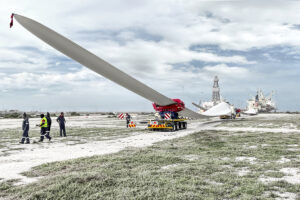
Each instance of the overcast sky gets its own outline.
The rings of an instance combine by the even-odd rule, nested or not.
[[[154,111],[150,102],[121,87],[84,67],[55,50],[27,31],[15,20],[13,28],[9,28],[10,16],[12,12],[31,18],[51,28],[89,50],[110,63],[156,90],[171,98],[181,98],[189,108],[194,109],[190,102],[197,102],[211,99],[213,76],[218,75],[220,80],[221,94],[224,98],[238,107],[246,108],[246,100],[255,95],[259,87],[267,94],[274,90],[276,102],[279,110],[300,111],[300,65],[300,1],[238,1],[148,0],[113,0],[107,1],[101,0],[54,0],[50,1],[28,0],[21,1],[13,0],[0,0],[0,110],[10,109],[52,111]]]

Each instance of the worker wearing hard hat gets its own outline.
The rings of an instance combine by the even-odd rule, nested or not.
[[[22,138],[20,142],[21,144],[25,144],[24,143],[26,139],[26,144],[29,144],[30,142],[28,133],[29,131],[29,120],[27,115],[24,111],[23,118],[24,118],[23,120],[22,127],[23,133]]]

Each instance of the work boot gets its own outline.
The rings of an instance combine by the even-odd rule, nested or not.
[[[52,138],[50,136],[49,138],[49,142],[50,142]]]
[[[30,140],[28,139],[26,139],[26,144],[30,144]]]
[[[20,142],[18,143],[23,144],[24,144],[25,138],[22,138]]]
[[[41,136],[40,139],[38,142],[43,142],[43,138]]]

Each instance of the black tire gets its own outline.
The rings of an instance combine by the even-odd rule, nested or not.
[[[183,129],[186,129],[186,122],[183,122]]]
[[[176,131],[176,127],[174,123],[172,126],[172,132]]]

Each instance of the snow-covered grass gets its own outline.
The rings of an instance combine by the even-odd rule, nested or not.
[[[21,164],[28,164],[20,157],[26,155],[19,152],[28,152],[29,158],[35,164],[27,165],[34,168],[21,169],[10,174],[16,174],[23,172],[20,176],[10,178],[21,178],[31,183],[20,186],[14,184],[21,182],[15,180],[5,181],[0,184],[0,197],[15,199],[133,199],[277,199],[296,199],[300,197],[300,164],[300,151],[293,151],[289,149],[299,149],[300,143],[300,133],[298,129],[289,130],[279,127],[259,128],[248,125],[245,129],[241,127],[234,127],[237,123],[245,123],[241,120],[212,123],[197,121],[191,123],[185,131],[163,133],[159,132],[149,132],[141,129],[131,130],[122,137],[121,127],[86,127],[81,129],[76,136],[80,143],[67,144],[68,138],[49,143],[34,146],[30,149],[24,149],[5,156],[0,156],[0,173],[2,163],[11,162],[16,158],[21,159]],[[248,120],[259,123],[274,123],[275,116],[256,117]],[[47,156],[51,159],[42,157],[47,151],[54,153]],[[99,137],[97,141],[92,141],[93,136]],[[111,132],[113,136],[109,137],[106,133]],[[80,134],[85,130],[89,130],[90,132]],[[60,160],[56,158],[61,154]],[[15,167],[18,162],[13,162]],[[120,133],[115,134],[119,129]],[[78,128],[74,127],[74,132]]]
[[[58,126],[54,124],[51,133],[52,139],[50,143],[47,139],[42,143],[37,142],[40,136],[39,129],[34,127],[30,131],[31,144],[19,144],[22,132],[17,129],[5,129],[1,130],[0,139],[2,145],[0,149],[0,180],[19,179],[19,183],[29,183],[35,181],[20,174],[22,172],[30,169],[31,167],[48,162],[59,161],[81,157],[114,153],[128,147],[142,147],[152,145],[153,143],[168,139],[172,139],[177,137],[181,137],[201,129],[202,127],[197,125],[202,122],[193,122],[189,125],[191,129],[174,133],[170,132],[163,133],[161,132],[149,132],[146,128],[146,124],[137,124],[137,128],[125,128],[125,120],[120,120],[101,115],[102,116],[94,116],[87,119],[84,117],[73,117],[67,119],[67,137],[59,137],[59,133]],[[136,121],[145,121],[150,116],[135,117]],[[106,126],[111,126],[110,128]]]
[[[279,114],[273,113],[275,114],[260,114],[256,116],[247,116],[243,115],[242,117],[246,119],[242,120],[237,120],[233,122],[229,121],[228,123],[223,123],[218,126],[223,127],[231,127],[240,128],[238,127],[247,128],[267,128],[288,129],[295,130],[300,129],[300,114]]]

